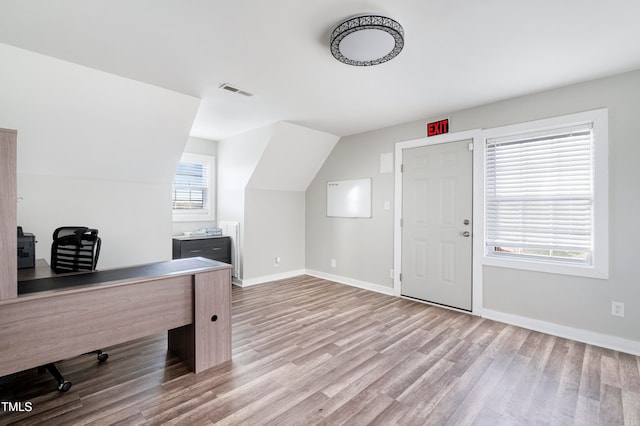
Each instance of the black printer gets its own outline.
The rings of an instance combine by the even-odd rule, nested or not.
[[[19,269],[35,267],[35,236],[30,233],[24,233],[21,226],[17,226],[17,268]]]

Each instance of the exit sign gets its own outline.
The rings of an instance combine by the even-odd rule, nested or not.
[[[449,132],[449,119],[438,120],[440,121],[431,122],[427,124],[427,137],[429,137],[447,133]]]

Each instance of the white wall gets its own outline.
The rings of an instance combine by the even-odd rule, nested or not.
[[[36,246],[36,257],[49,260],[53,230],[59,226],[68,225],[92,226],[98,229],[102,244],[98,267],[102,269],[171,259],[171,237],[170,184],[130,182],[114,180],[18,173],[18,194],[23,198],[18,205],[18,222],[26,232],[34,233],[38,242]]]
[[[304,273],[305,263],[305,194],[301,191],[283,191],[252,189],[247,189],[245,201],[245,214],[244,263],[243,286],[256,280],[260,282],[267,281],[274,276],[283,275],[299,275]],[[280,257],[280,265],[275,264],[275,257]]]
[[[640,149],[636,123],[640,112],[640,71],[620,75],[448,114],[451,119],[451,132],[500,126],[606,107],[609,111],[610,276],[608,280],[592,279],[485,266],[483,270],[485,311],[498,316],[528,320],[532,323],[554,324],[572,330],[585,330],[589,336],[610,336],[612,340],[621,339],[622,345],[640,341],[640,291],[635,263],[637,243],[640,237],[636,221],[640,214],[640,169],[637,165]],[[382,200],[393,200],[393,187],[384,177],[376,175],[379,153],[392,151],[395,143],[424,137],[427,119],[341,139],[306,192],[306,268],[391,288],[388,270],[393,262],[393,217],[384,211],[376,210]],[[370,222],[338,220],[324,217],[326,179],[374,176],[374,217]],[[610,313],[612,300],[625,302],[626,318],[613,317]],[[337,255],[337,269],[330,268],[329,259]]]
[[[244,242],[243,256],[244,262],[243,285],[260,282],[303,273],[305,266],[305,191],[338,140],[337,136],[285,122],[280,122],[275,125],[273,133],[245,189]],[[275,257],[282,259],[280,265],[275,264]]]
[[[0,75],[0,127],[18,130],[18,195],[24,199],[18,204],[18,223],[25,231],[34,233],[38,242],[36,256],[48,259],[52,232],[56,227],[66,225],[85,225],[98,228],[103,241],[99,267],[106,268],[171,258],[171,225],[170,184],[199,104],[198,99],[24,50],[0,44],[0,55],[3,59]]]
[[[337,136],[285,122],[280,122],[275,125],[273,133],[247,185],[248,188],[272,190],[277,191],[305,191],[308,186],[339,139]]]
[[[243,276],[243,267],[245,204],[245,189],[273,133],[275,125],[261,128],[218,142],[218,169],[217,214],[218,222],[231,221],[240,223],[240,241],[236,242],[240,248],[240,259],[236,259],[239,268],[240,280]]]
[[[394,152],[390,137],[381,131],[347,137],[340,140],[306,192],[306,266],[309,270],[365,282],[377,286],[393,287],[393,281],[389,273],[393,265],[393,197],[394,177],[393,173],[380,173],[380,154]],[[339,218],[326,216],[326,185],[327,181],[365,178],[372,177],[373,194],[372,199],[372,218]],[[384,210],[384,202],[389,200],[390,210]],[[336,259],[335,268],[331,266],[331,259]],[[398,135],[406,134],[399,129]],[[407,136],[412,132],[406,132]]]
[[[285,122],[279,122],[269,126],[245,133],[219,143],[218,202],[218,216],[220,221],[240,221],[240,279],[243,285],[267,281],[279,277],[301,273],[305,267],[304,254],[305,223],[304,191],[338,140],[337,136]],[[274,257],[281,257],[281,264],[274,266]]]

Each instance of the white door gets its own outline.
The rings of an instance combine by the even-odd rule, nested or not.
[[[403,169],[402,176],[402,242],[401,295],[471,311],[472,299],[472,152],[469,147],[471,140],[454,142],[404,149],[402,156]]]

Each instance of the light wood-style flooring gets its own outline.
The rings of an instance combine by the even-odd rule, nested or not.
[[[110,359],[100,366],[92,356],[80,356],[56,364],[73,386],[67,394],[58,393],[50,375],[27,371],[0,379],[0,401],[32,402],[32,412],[15,413],[0,412],[0,424],[146,424],[297,425],[301,424],[392,425],[640,425],[640,358],[408,300],[383,295],[307,276],[233,290],[233,360],[196,376],[167,350],[164,334],[108,348]]]

